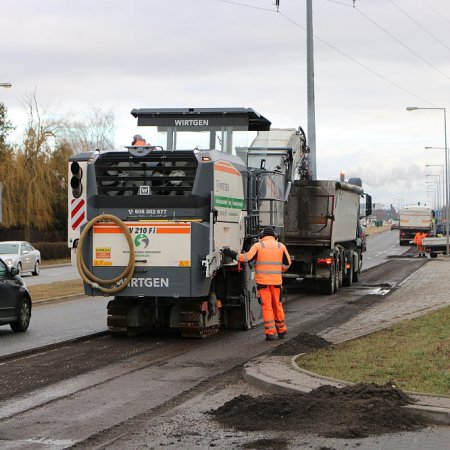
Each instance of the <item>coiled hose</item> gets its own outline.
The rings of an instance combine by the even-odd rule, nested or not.
[[[113,294],[119,292],[125,288],[132,278],[135,266],[135,254],[134,247],[131,235],[127,227],[123,221],[114,215],[107,214],[103,214],[95,217],[87,223],[80,236],[77,248],[76,255],[77,268],[83,281],[93,288],[97,289],[106,294]],[[126,238],[129,248],[129,260],[127,266],[121,274],[111,279],[102,279],[97,277],[89,270],[84,261],[83,252],[83,247],[84,241],[91,228],[100,221],[110,221],[116,224],[120,229]],[[105,287],[113,285],[123,278],[126,278],[122,284],[110,287]]]

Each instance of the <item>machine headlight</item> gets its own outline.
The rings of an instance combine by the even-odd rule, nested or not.
[[[6,259],[5,261],[8,266],[11,266],[12,264],[12,259]]]

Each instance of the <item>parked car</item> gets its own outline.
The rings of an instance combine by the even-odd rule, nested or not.
[[[27,289],[25,284],[18,274],[18,269],[14,267],[9,268],[4,261],[0,258],[0,325],[10,325],[11,329],[16,332],[23,332],[28,329],[31,317],[32,302],[31,297]]]
[[[39,275],[40,270],[41,256],[40,252],[29,243],[25,241],[5,241],[0,243],[0,255],[9,268],[17,268],[20,274],[24,272],[30,272],[35,276]]]
[[[399,221],[397,220],[393,220],[391,224],[391,230],[399,229]]]

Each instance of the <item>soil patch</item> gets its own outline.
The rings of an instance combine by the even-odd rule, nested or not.
[[[293,356],[302,353],[309,353],[315,350],[333,345],[330,342],[316,335],[312,335],[306,332],[302,332],[275,348],[272,352],[273,355],[282,356]]]
[[[314,390],[307,394],[267,395],[256,397],[241,395],[227,402],[216,410],[211,412],[221,424],[243,431],[286,431],[304,434],[315,434],[327,437],[342,438],[361,438],[374,435],[404,431],[414,431],[424,427],[424,423],[401,406],[413,403],[412,399],[404,393],[390,384],[380,385],[362,383],[342,388],[337,388],[327,385]]]

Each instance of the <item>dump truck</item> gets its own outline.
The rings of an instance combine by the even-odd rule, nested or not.
[[[342,286],[349,286],[354,282],[358,281],[362,266],[364,246],[361,237],[358,232],[358,222],[360,218],[360,198],[365,195],[357,180],[358,185],[339,181],[325,180],[315,180],[297,181],[293,184],[287,204],[284,227],[284,239],[290,253],[293,262],[286,277],[300,278],[315,283],[321,293],[332,294]],[[370,215],[370,198],[366,202],[367,210],[365,215]]]
[[[273,211],[273,207],[260,207],[260,223],[274,227],[287,247],[293,261],[288,272],[283,275],[285,282],[300,279],[316,286],[322,294],[333,294],[342,286],[350,286],[354,281],[358,281],[362,266],[365,243],[360,233],[359,219],[370,215],[372,211],[372,203],[371,196],[364,193],[361,178],[350,178],[348,182],[328,180],[311,180],[308,171],[308,167],[304,160],[297,165],[297,172],[292,173],[285,171],[289,181],[284,189],[285,197],[284,213],[279,218],[279,223],[269,223],[264,218],[264,211]],[[296,134],[293,130],[284,129],[258,133],[257,137],[246,151],[249,167],[268,166],[282,173],[283,159],[295,140]],[[360,201],[365,198],[365,210],[361,216]]]
[[[107,324],[111,334],[133,334],[153,328],[175,328],[186,337],[205,337],[217,332],[219,328],[248,329],[262,322],[262,318],[252,264],[242,265],[225,257],[222,250],[227,247],[239,252],[249,250],[265,226],[272,226],[287,245],[299,243],[284,231],[287,211],[297,200],[290,204],[290,198],[302,190],[301,181],[309,178],[308,155],[305,134],[301,128],[271,129],[271,122],[251,108],[193,108],[159,109],[133,109],[132,115],[137,118],[139,133],[153,144],[128,145],[124,150],[98,151],[76,154],[69,159],[69,196],[68,244],[83,281],[86,294],[114,296],[107,305]],[[340,207],[340,199],[351,194],[356,199],[362,195],[362,188],[348,185],[335,190],[326,211],[326,222],[334,229],[339,228],[334,222],[342,220],[355,231],[359,208],[355,199],[349,212]],[[360,267],[360,261],[350,257],[342,242],[334,242],[340,249],[338,266],[343,275],[347,274],[344,256],[356,267]],[[314,212],[310,209],[298,212],[302,215]],[[347,212],[351,215],[350,219],[343,218]],[[293,246],[294,257],[300,258]]]
[[[432,232],[433,222],[433,212],[430,207],[418,205],[409,205],[404,207],[400,210],[399,217],[399,245],[409,245],[418,231],[429,234]]]

